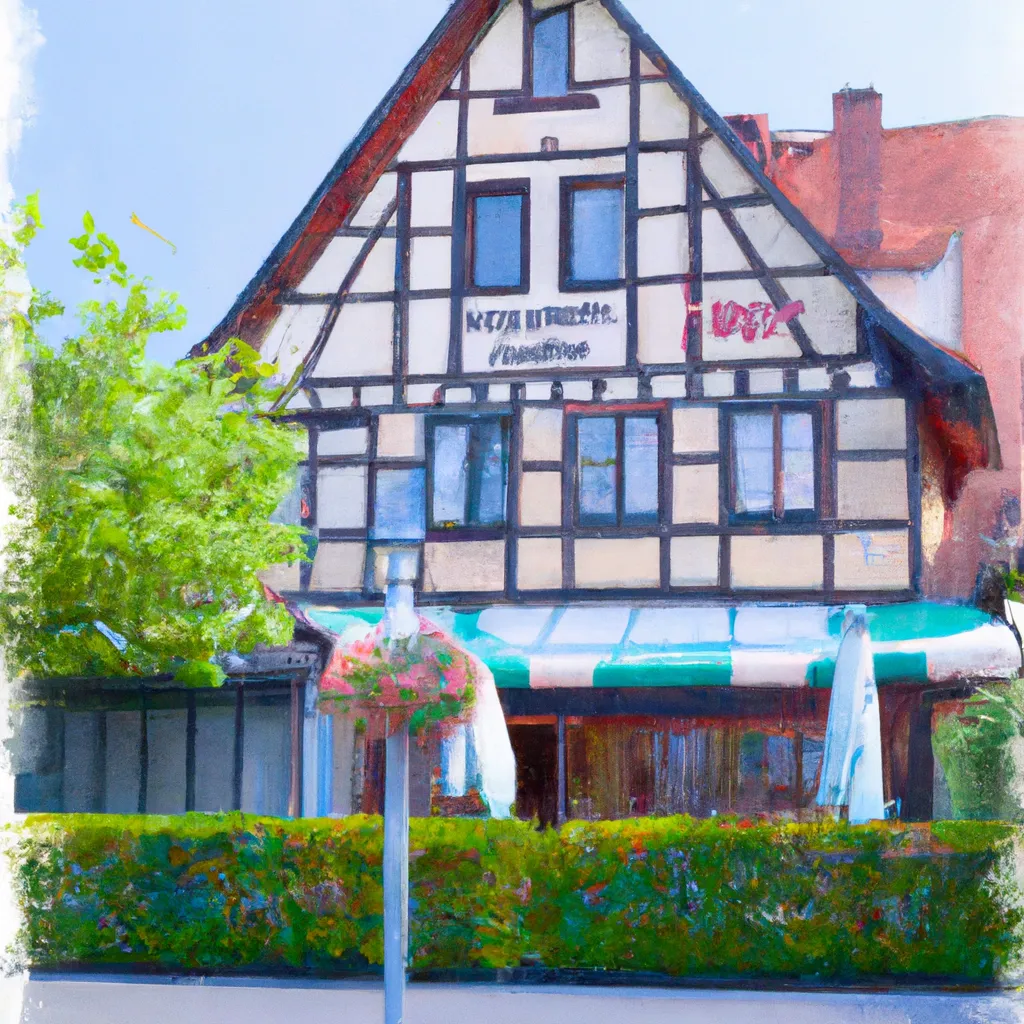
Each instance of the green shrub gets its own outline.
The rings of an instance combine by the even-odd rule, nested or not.
[[[1004,824],[967,822],[859,827],[662,818],[599,823],[569,823],[560,830],[537,831],[527,823],[458,819],[414,820],[411,832],[411,954],[413,969],[518,967],[525,956],[547,967],[647,971],[690,976],[822,977],[921,976],[983,980],[994,978],[1016,954],[1022,915],[1010,867],[1014,831]],[[141,964],[191,970],[344,970],[382,963],[381,820],[373,817],[293,821],[233,817],[146,818],[79,816],[33,818],[19,831],[14,849],[16,893],[26,916],[21,939],[23,956],[32,966]]]

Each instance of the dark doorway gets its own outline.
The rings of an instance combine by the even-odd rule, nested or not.
[[[538,819],[542,827],[556,824],[557,812],[558,761],[557,750],[558,733],[556,724],[509,724],[509,733],[517,764],[516,815],[524,820]]]

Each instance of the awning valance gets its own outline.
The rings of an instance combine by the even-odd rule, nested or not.
[[[499,688],[712,686],[767,687],[830,687],[846,607],[757,605],[715,606],[581,603],[564,606],[494,606],[470,611],[431,607],[421,611],[489,665]],[[953,683],[961,680],[1011,679],[1021,667],[1021,651],[1010,627],[975,608],[927,602],[873,606],[866,610],[878,683]],[[346,608],[303,605],[304,615],[347,642],[366,634],[382,618],[381,608]]]

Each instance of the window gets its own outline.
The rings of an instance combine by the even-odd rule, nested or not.
[[[638,417],[606,416],[581,416],[577,422],[577,445],[578,521],[581,526],[617,525],[643,525],[657,522],[659,507],[659,434],[657,418],[653,415]]]
[[[624,237],[624,184],[621,177],[582,179],[562,179],[562,290],[580,290],[620,283],[623,277]]]
[[[374,520],[372,538],[378,540],[402,540],[411,541],[423,539],[425,532],[425,474],[423,469],[399,469],[389,470],[379,469],[375,476]]]
[[[568,95],[570,74],[570,10],[564,9],[540,18],[534,22],[532,51],[533,93],[534,97],[560,97]]]
[[[505,524],[508,421],[502,417],[455,420],[438,419],[431,423],[430,468],[430,519],[432,529],[449,529],[461,527],[497,527]]]
[[[777,405],[762,410],[737,412],[732,415],[731,436],[732,454],[731,507],[733,515],[740,518],[812,519],[816,510],[815,425],[811,411],[784,411]]]
[[[468,187],[468,282],[470,290],[478,294],[524,293],[529,290],[529,181],[508,181],[473,184]]]

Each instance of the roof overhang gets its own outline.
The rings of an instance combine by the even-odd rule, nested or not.
[[[808,605],[659,605],[584,603],[566,606],[494,606],[468,611],[445,608],[423,608],[421,612],[488,665],[499,688],[718,687],[779,688],[830,687],[846,608]],[[1021,667],[1021,648],[1009,626],[974,608],[925,602],[872,606],[867,613],[878,684],[944,685],[1013,678]],[[331,632],[341,645],[366,636],[384,615],[381,608],[346,608],[305,605],[299,614]]]

